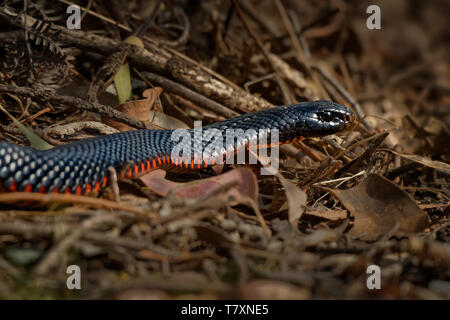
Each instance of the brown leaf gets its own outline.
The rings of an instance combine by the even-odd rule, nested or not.
[[[172,190],[179,186],[182,183],[173,182],[165,179],[166,171],[159,169],[152,171],[145,175],[139,178],[151,191],[161,196],[167,196],[170,192]]]
[[[279,171],[268,165],[270,162],[269,157],[262,157],[264,156],[253,154],[258,160],[265,168],[269,172],[277,177],[284,189],[286,194],[288,207],[288,219],[291,224],[295,226],[299,223],[298,222],[306,208],[307,197],[306,193],[299,188],[297,186],[286,179],[283,176]]]
[[[297,225],[299,220],[304,212],[306,207],[307,197],[306,193],[299,188],[294,184],[290,182],[286,179],[278,172],[276,175],[283,187],[285,191],[287,199],[288,205],[288,219],[291,224],[295,226]]]
[[[129,116],[146,123],[150,123],[150,111],[157,98],[162,92],[162,88],[158,87],[148,89],[144,92],[144,96],[148,98],[144,99],[128,101],[119,105],[116,109],[124,113]],[[135,130],[135,128],[129,126],[123,123],[107,118],[102,118],[102,121],[106,124],[120,131],[124,131]]]
[[[198,199],[206,197],[212,193],[219,192],[225,187],[232,184],[234,186],[217,195],[219,197],[223,199],[228,199],[233,198],[238,202],[247,202],[239,200],[247,197],[256,202],[258,194],[258,183],[256,177],[251,169],[247,168],[238,168],[221,175],[186,183],[177,183],[165,179],[165,172],[161,170],[155,170],[146,175],[142,176],[140,179],[144,184],[154,192],[162,196],[167,196],[171,191],[176,199]]]
[[[150,99],[150,100],[152,103],[152,105],[161,94],[162,94],[163,90],[161,87],[155,87],[147,89],[142,93],[143,97]]]
[[[128,101],[119,105],[116,109],[138,120],[145,122],[149,122],[151,104],[149,103],[149,99],[142,99],[140,100],[136,100]],[[136,129],[123,123],[109,118],[102,118],[102,122],[120,131],[127,131],[134,130]]]
[[[362,239],[367,240],[374,240],[392,230],[397,222],[401,224],[395,233],[397,235],[407,234],[413,232],[420,232],[429,225],[427,214],[420,209],[412,198],[395,184],[388,180],[378,175],[372,174],[365,180],[355,187],[347,190],[326,189],[331,193],[348,209],[355,218],[354,227],[350,230],[349,234],[355,236],[363,234]]]

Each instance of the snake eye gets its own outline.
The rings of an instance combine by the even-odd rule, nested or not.
[[[334,112],[327,111],[323,111],[325,112],[320,112],[319,116],[320,120],[325,121],[323,122],[328,122],[332,121],[335,117],[333,113]]]

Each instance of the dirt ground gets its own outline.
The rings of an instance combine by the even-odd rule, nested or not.
[[[450,299],[450,128],[449,1],[240,0],[172,1],[147,0],[29,1],[6,0],[0,10],[0,139],[16,144],[44,148],[126,130],[192,128],[196,119],[208,124],[250,112],[304,101],[331,100],[353,109],[358,117],[348,131],[321,138],[310,138],[280,147],[280,167],[277,175],[259,175],[259,166],[231,165],[214,168],[216,175],[154,171],[138,179],[117,179],[102,192],[85,195],[45,194],[22,192],[0,192],[0,299],[431,299]],[[74,28],[77,16],[65,12],[72,3],[81,6],[80,29]],[[0,166],[9,166],[4,157],[0,152]]]

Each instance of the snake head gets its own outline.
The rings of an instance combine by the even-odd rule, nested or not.
[[[354,112],[350,109],[346,107],[336,103],[327,101],[319,101],[320,103],[317,108],[315,112],[315,116],[322,127],[323,133],[327,134],[342,131],[349,128],[354,126],[356,117]]]

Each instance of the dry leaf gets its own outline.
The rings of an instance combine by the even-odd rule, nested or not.
[[[244,198],[249,198],[256,202],[258,195],[258,183],[256,177],[251,169],[247,168],[237,168],[221,175],[208,178],[185,183],[178,183],[170,181],[165,178],[166,173],[162,170],[155,170],[141,177],[140,180],[152,191],[162,196],[167,196],[171,191],[176,199],[198,199],[203,198],[214,192],[220,192],[217,196],[225,200],[233,199],[236,203],[246,202]],[[229,185],[234,186],[220,193],[221,189]]]
[[[306,193],[283,177],[281,173],[277,170],[269,165],[270,161],[269,157],[262,157],[264,156],[253,154],[263,166],[265,170],[278,178],[284,189],[286,194],[288,206],[288,219],[291,224],[295,226],[299,223],[298,222],[306,208],[307,197]]]
[[[278,171],[276,175],[283,187],[285,191],[287,199],[288,205],[288,219],[291,224],[295,226],[297,225],[299,220],[304,212],[306,207],[307,197],[306,193],[283,177]]]
[[[151,123],[150,111],[158,95],[162,93],[162,88],[158,87],[154,88],[146,90],[146,94],[149,98],[137,100],[130,101],[120,104],[117,108],[117,110],[122,112],[129,116],[146,123]],[[102,118],[102,121],[106,124],[120,131],[124,131],[135,130],[135,128],[129,126],[123,123],[107,118]]]
[[[155,87],[147,89],[142,93],[143,97],[150,99],[150,100],[152,103],[153,104],[159,97],[162,94],[163,90],[161,87]]]
[[[347,190],[326,189],[331,193],[348,209],[355,218],[354,226],[350,231],[350,235],[356,236],[363,235],[362,240],[375,240],[393,229],[397,222],[401,224],[395,234],[398,235],[407,234],[413,232],[419,232],[426,228],[429,224],[427,214],[420,209],[412,198],[395,184],[388,180],[378,175],[372,174],[365,180],[355,187]]]

